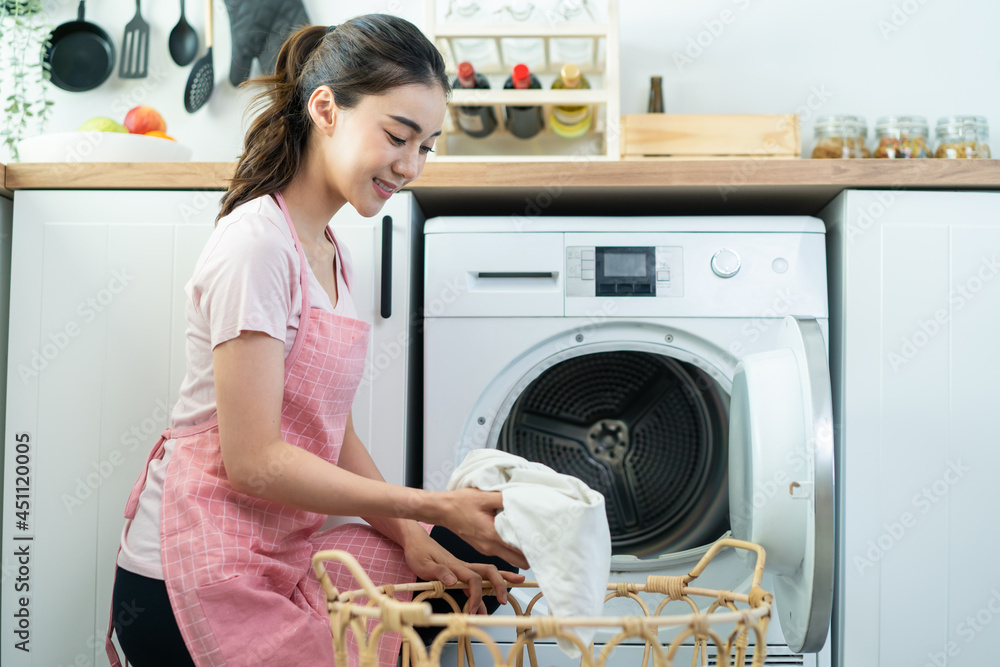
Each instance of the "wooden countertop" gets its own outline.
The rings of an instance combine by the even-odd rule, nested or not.
[[[6,165],[0,163],[0,195],[9,198],[13,198],[13,192],[5,187],[6,173]]]
[[[480,161],[428,161],[421,177],[409,185],[427,216],[486,211],[496,215],[583,214],[621,213],[625,205],[630,213],[730,213],[734,212],[815,213],[845,188],[883,189],[1000,190],[1000,160],[822,160],[800,159],[638,160],[610,161],[594,158],[565,161],[484,162]],[[10,192],[25,189],[169,189],[224,190],[236,164],[232,162],[134,163],[15,163],[8,165],[0,182]]]

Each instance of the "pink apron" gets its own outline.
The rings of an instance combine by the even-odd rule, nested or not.
[[[344,549],[355,555],[377,585],[415,581],[399,546],[366,525],[350,524],[318,533],[327,516],[297,509],[235,491],[228,482],[220,448],[217,415],[191,428],[164,430],[149,459],[161,459],[167,439],[177,440],[165,476],[161,522],[161,553],[167,591],[184,641],[198,667],[219,666],[235,667],[279,664],[326,667],[334,664],[331,633],[324,595],[309,566],[312,553],[325,549]],[[363,370],[370,324],[310,307],[307,261],[281,194],[275,195],[294,239],[301,263],[302,314],[294,344],[285,362],[281,431],[284,440],[336,464],[344,436],[346,423]],[[379,665],[395,665],[400,645],[398,633],[384,633],[378,649]],[[351,590],[358,587],[346,569],[330,564],[328,569],[338,590]],[[135,485],[126,508],[126,518],[133,518],[146,475],[144,471]],[[252,483],[266,485],[278,471],[262,470]],[[109,638],[107,651],[113,667],[121,664]],[[357,646],[351,637],[349,652],[351,666],[357,664]],[[409,594],[398,593],[399,599],[409,599]]]

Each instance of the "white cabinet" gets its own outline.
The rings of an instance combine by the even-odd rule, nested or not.
[[[354,266],[352,293],[360,318],[372,323],[372,334],[368,350],[364,376],[352,409],[355,431],[367,446],[384,478],[390,483],[420,486],[419,420],[422,402],[419,352],[422,345],[415,342],[421,320],[417,312],[419,281],[414,279],[422,269],[423,216],[411,193],[403,192],[392,197],[375,218],[364,218],[348,205],[332,221],[338,238],[349,250]]]
[[[126,498],[161,430],[165,427],[185,370],[184,286],[214,225],[221,193],[184,191],[21,191],[16,194],[12,274],[3,526],[4,571],[0,623],[0,661],[4,666],[107,665],[102,640],[107,626],[115,559]],[[374,322],[367,382],[354,407],[356,428],[391,481],[403,482],[408,421],[411,303],[408,278],[414,250],[410,235],[420,225],[411,196],[403,192],[382,210],[390,217],[393,252],[392,313],[382,317],[383,218],[364,220],[352,210],[339,213],[334,226],[349,248],[355,263],[355,298],[361,318]],[[17,649],[22,637],[29,640],[30,653]],[[25,523],[16,513],[21,499]],[[7,559],[20,550],[22,562]]]
[[[1000,399],[1000,347],[994,343],[1000,320],[1000,194],[976,193],[845,191],[822,214],[828,225],[828,264],[830,268],[831,356],[837,436],[838,567],[833,629],[834,664],[855,667],[883,665],[947,665],[957,667],[995,663],[1000,627],[1000,574],[996,566],[1000,545],[996,491],[1000,459],[995,418]]]

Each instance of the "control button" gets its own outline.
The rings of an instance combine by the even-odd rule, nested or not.
[[[588,249],[582,249],[582,259],[587,260],[595,260],[595,251],[592,247]]]
[[[641,284],[634,285],[634,293],[639,294],[649,294],[652,292],[651,285],[645,283]]]
[[[591,269],[582,269],[582,280],[595,280],[595,270]]]
[[[789,266],[788,261],[784,258],[780,257],[773,260],[772,267],[775,272],[780,274],[784,273],[788,270]]]
[[[711,267],[714,273],[720,277],[725,278],[731,278],[737,274],[741,266],[740,257],[734,250],[728,249],[721,249],[714,254],[711,260]]]
[[[585,270],[595,270],[595,260],[591,259],[582,259],[582,268]]]
[[[581,268],[579,263],[570,262],[567,267],[567,273],[570,278],[581,278]]]
[[[582,250],[581,248],[572,247],[567,249],[567,258],[572,259],[577,259],[581,258]]]
[[[666,282],[670,280],[670,270],[657,270],[657,281],[662,282]]]
[[[632,293],[633,289],[631,284],[619,283],[616,286],[616,293]]]

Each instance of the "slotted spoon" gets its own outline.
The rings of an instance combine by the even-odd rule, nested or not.
[[[194,113],[206,103],[212,92],[214,84],[214,71],[212,58],[213,32],[213,11],[212,0],[206,0],[207,12],[206,34],[207,54],[195,62],[186,84],[184,101],[186,110],[190,113]]]
[[[125,26],[119,72],[119,77],[129,79],[146,77],[148,73],[149,37],[149,24],[142,18],[140,10],[140,0],[136,0],[136,14],[129,23]]]

